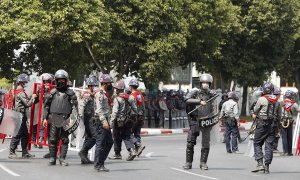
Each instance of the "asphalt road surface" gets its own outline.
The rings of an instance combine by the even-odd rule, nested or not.
[[[143,137],[143,141],[146,146],[144,153],[138,158],[131,162],[126,161],[127,152],[123,150],[123,160],[119,160],[115,161],[107,160],[106,166],[111,171],[107,173],[100,173],[93,170],[93,165],[84,166],[80,164],[80,160],[76,151],[69,151],[66,159],[70,162],[70,166],[66,167],[56,166],[47,166],[48,160],[41,157],[47,152],[47,148],[41,149],[32,149],[31,153],[37,156],[33,159],[19,159],[11,160],[7,158],[9,153],[8,149],[10,140],[6,140],[5,144],[0,144],[0,179],[4,180],[8,179],[53,180],[63,179],[68,180],[79,180],[83,179],[87,180],[102,179],[130,180],[135,179],[148,180],[161,180],[166,179],[175,180],[179,180],[183,179],[188,180],[196,179],[211,180],[249,180],[247,179],[281,180],[285,179],[292,180],[300,179],[300,157],[283,157],[276,154],[270,167],[271,174],[267,175],[262,173],[250,173],[256,166],[254,159],[244,155],[247,148],[247,142],[239,144],[240,154],[227,154],[225,148],[225,144],[219,143],[212,146],[208,161],[209,171],[204,171],[199,169],[200,149],[200,142],[195,147],[195,155],[193,165],[193,169],[188,171],[183,170],[182,166],[185,162],[186,133],[178,135],[154,136]],[[16,153],[20,156],[20,152]]]

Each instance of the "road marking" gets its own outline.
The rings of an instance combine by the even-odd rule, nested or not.
[[[20,175],[12,171],[6,167],[4,165],[0,164],[0,168],[7,172],[8,173],[13,176],[17,176],[16,177],[20,176]]]
[[[148,153],[144,156],[147,158],[151,158],[152,154],[154,154],[154,152],[149,152],[151,153]]]
[[[0,152],[3,152],[8,149],[6,148],[2,149],[1,148]]]
[[[170,168],[173,170],[181,172],[192,175],[205,178],[208,179],[217,180],[217,178],[207,176],[201,175],[187,171],[175,168]]]

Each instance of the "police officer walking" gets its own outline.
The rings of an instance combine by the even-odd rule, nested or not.
[[[201,131],[202,135],[202,143],[200,163],[200,169],[204,170],[208,170],[207,161],[209,153],[210,147],[210,135],[212,128],[212,124],[206,125],[206,123],[200,123],[205,120],[210,122],[213,117],[208,115],[212,115],[213,109],[212,103],[207,104],[206,101],[215,96],[210,92],[210,88],[213,82],[213,77],[209,74],[202,74],[200,77],[200,82],[201,90],[195,90],[187,94],[185,98],[186,103],[187,107],[187,113],[191,112],[198,105],[202,105],[197,110],[189,114],[189,124],[190,128],[188,134],[187,140],[186,155],[186,162],[183,168],[186,169],[191,169],[193,160],[194,151],[194,147],[196,144],[197,138]]]
[[[14,105],[14,109],[22,114],[22,121],[18,134],[12,138],[10,145],[10,147],[9,158],[12,159],[17,158],[15,151],[17,147],[21,140],[22,154],[22,158],[30,158],[35,156],[30,154],[29,154],[27,149],[28,137],[29,137],[27,125],[27,120],[28,118],[26,112],[27,112],[29,107],[35,102],[36,94],[32,94],[31,98],[27,96],[26,92],[25,92],[24,88],[29,79],[27,75],[25,74],[20,74],[17,78],[16,82],[18,86],[16,90],[15,91]]]
[[[138,83],[137,79],[132,79],[129,83],[130,88],[132,93],[131,94],[129,98],[129,105],[130,103],[133,108],[134,106],[135,108],[136,105],[137,111],[135,112],[134,107],[132,110],[131,112],[132,116],[131,116],[134,120],[133,128],[132,129],[132,133],[134,137],[133,141],[135,146],[136,155],[139,156],[140,156],[145,148],[145,147],[141,142],[141,128],[143,127],[144,123],[144,118],[145,108],[144,101],[144,97],[141,92],[140,93],[137,89],[139,86],[139,81]]]
[[[239,118],[238,103],[237,105],[238,98],[235,92],[229,92],[228,95],[229,100],[225,102],[222,106],[222,108],[220,114],[220,118],[224,118],[224,122],[226,127],[225,140],[227,153],[238,153],[238,142],[237,144],[238,136],[238,130]],[[232,135],[232,139],[231,137]]]
[[[254,150],[255,160],[258,162],[256,170],[251,172],[262,172],[269,173],[269,165],[271,164],[273,157],[273,145],[275,137],[275,133],[274,122],[280,118],[281,114],[281,109],[280,104],[277,97],[273,94],[274,86],[268,82],[263,85],[263,96],[259,98],[255,106],[254,107],[254,111],[252,116],[253,120],[257,118],[256,123],[256,129],[254,137]],[[265,143],[265,155],[263,155],[262,147]],[[265,158],[265,162],[263,162],[263,158]]]
[[[64,129],[67,121],[72,113],[73,112],[77,113],[77,98],[75,94],[72,90],[68,88],[67,82],[69,78],[68,73],[64,70],[60,69],[55,74],[55,79],[57,86],[50,91],[50,95],[46,99],[44,109],[45,107],[44,116],[44,120],[43,124],[45,128],[49,123],[50,125],[49,129],[50,133],[49,144],[50,160],[48,164],[49,166],[56,165],[57,150],[58,152],[57,146],[60,140],[62,140],[62,144],[61,146],[59,163],[64,166],[68,166],[68,164],[65,160],[67,154],[69,141],[68,137],[69,133]]]
[[[81,160],[81,164],[92,164],[95,162],[90,161],[90,159],[86,156],[88,156],[88,152],[96,143],[96,127],[97,123],[94,122],[97,121],[94,116],[95,114],[95,107],[94,94],[97,90],[97,86],[99,85],[97,78],[94,76],[92,76],[87,79],[87,85],[88,87],[87,91],[83,92],[81,101],[79,103],[79,114],[81,118],[83,121],[85,128],[85,140],[84,140],[82,148],[78,154],[80,156]]]
[[[111,102],[111,99],[107,92],[107,91],[111,91],[113,89],[112,82],[112,78],[111,76],[107,74],[103,74],[100,78],[101,88],[95,92],[95,100],[96,106],[95,115],[96,121],[98,124],[96,127],[96,146],[94,163],[94,167],[96,171],[101,172],[107,172],[110,170],[106,168],[105,169],[104,163],[108,156],[113,144],[113,140],[112,136],[110,123],[109,118]]]
[[[277,153],[279,152],[278,149],[278,144],[280,137],[280,132],[281,128],[280,119],[278,119],[278,120],[274,122],[275,134],[275,138],[273,146],[273,153]],[[281,107],[283,105],[283,103],[280,99],[281,93],[281,89],[279,87],[275,87],[274,90],[273,94],[276,96],[277,96],[278,100],[278,101],[280,104]]]
[[[293,99],[294,92],[290,90],[287,90],[285,93],[284,98],[285,96],[282,112],[282,123],[281,121],[282,127],[281,132],[283,148],[283,156],[293,156],[292,151],[293,131],[293,125],[294,121],[293,116],[297,116],[296,115],[299,111],[299,107],[298,105]]]
[[[125,85],[124,81],[120,80],[113,85],[116,90],[117,97],[114,98],[113,107],[111,117],[111,124],[113,128],[113,132],[114,146],[115,155],[108,159],[122,159],[121,152],[122,140],[124,141],[126,148],[127,149],[129,154],[126,160],[129,161],[133,161],[136,156],[134,149],[133,138],[131,130],[132,130],[133,122],[131,118],[130,117],[131,110],[137,111],[136,107],[131,107],[128,101],[130,96],[126,93],[124,93]]]

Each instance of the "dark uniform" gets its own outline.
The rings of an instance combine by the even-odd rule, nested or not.
[[[87,158],[88,152],[96,143],[96,130],[97,122],[96,124],[97,119],[95,117],[95,110],[96,106],[95,104],[94,93],[92,92],[97,92],[97,88],[96,88],[99,84],[97,78],[94,76],[92,76],[87,79],[88,90],[82,93],[81,98],[79,102],[79,114],[84,123],[85,129],[85,138],[81,151],[77,154],[80,156],[82,165],[83,164],[91,164],[95,162],[90,161],[88,157]]]
[[[212,103],[208,103],[210,104],[203,105],[195,111],[189,115],[189,123],[190,129],[188,133],[187,141],[186,154],[186,164],[182,167],[185,169],[191,169],[193,160],[194,151],[194,147],[196,144],[197,138],[202,132],[202,143],[200,163],[200,168],[206,170],[208,169],[207,165],[206,165],[209,153],[210,147],[210,135],[213,124],[214,126],[218,121],[214,123],[212,114],[214,110]],[[185,99],[187,107],[187,113],[191,112],[198,104],[199,106],[202,101],[206,101],[210,99],[214,96],[209,90],[207,86],[208,82],[211,85],[213,81],[212,76],[208,74],[203,74],[200,78],[200,83],[202,83],[201,90],[197,91],[196,90],[188,93]]]
[[[264,171],[265,173],[269,173],[269,165],[271,164],[273,157],[273,145],[275,138],[275,131],[274,122],[277,121],[281,114],[281,109],[279,101],[278,103],[278,98],[274,95],[272,95],[274,89],[272,83],[267,83],[263,85],[264,96],[259,98],[254,108],[254,117],[256,116],[257,120],[256,121],[256,129],[254,137],[254,144],[255,160],[258,162],[257,169],[252,172]],[[265,143],[265,155],[263,155],[262,147]],[[263,158],[265,158],[265,168],[263,165]]]
[[[293,136],[293,132],[294,116],[296,116],[299,111],[299,107],[297,103],[292,100],[293,94],[293,92],[289,90],[285,93],[285,98],[286,98],[283,103],[282,114],[282,126],[281,133],[283,149],[283,155],[286,156],[292,156],[292,148]]]
[[[20,74],[17,80],[18,87],[15,91],[14,105],[14,109],[22,114],[22,121],[18,134],[12,138],[10,145],[10,149],[9,158],[16,158],[17,156],[15,152],[19,143],[20,143],[21,140],[22,153],[22,157],[25,158],[29,158],[34,156],[30,154],[29,154],[27,149],[28,137],[29,137],[27,125],[27,118],[28,120],[27,113],[28,109],[35,101],[35,96],[30,97],[29,98],[25,92],[24,87],[23,89],[24,84],[28,82],[28,76],[24,74]]]
[[[109,127],[108,129],[104,127],[104,124],[110,126],[109,123],[110,122],[109,118],[111,102],[111,98],[103,88],[100,88],[95,94],[94,99],[95,97],[95,102],[96,106],[95,115],[96,123],[99,123],[96,127],[96,148],[95,153],[94,166],[95,170],[107,172],[109,170],[105,168],[104,163],[108,156],[113,144],[113,140],[111,130]],[[107,90],[109,90],[112,88],[111,81],[112,83],[112,78],[107,74],[103,74],[100,79],[101,84],[106,83],[108,83],[107,87],[111,87]]]
[[[69,141],[68,137],[69,133],[63,128],[66,124],[67,121],[72,113],[73,112],[77,112],[78,105],[77,98],[75,94],[72,90],[68,88],[66,80],[68,79],[68,74],[63,70],[58,70],[55,74],[55,80],[64,79],[65,82],[57,82],[57,87],[51,90],[49,95],[46,100],[45,103],[44,119],[48,120],[48,124],[52,124],[49,127],[50,134],[49,143],[50,160],[49,165],[56,165],[56,161],[57,151],[58,151],[57,146],[60,140],[62,140],[62,143],[60,151],[60,160],[59,158],[60,165],[68,166],[68,164],[65,160],[67,154]]]
[[[141,155],[141,154],[145,148],[141,141],[141,128],[143,127],[144,123],[145,106],[144,102],[145,100],[143,95],[141,92],[137,91],[137,87],[139,86],[139,82],[135,79],[133,79],[129,82],[129,86],[132,88],[132,92],[129,98],[129,102],[133,108],[131,110],[131,118],[132,118],[134,122],[132,130],[133,138],[133,142],[135,146],[135,152],[137,156]]]
[[[229,100],[225,102],[222,106],[222,108],[220,114],[220,118],[224,118],[225,127],[226,127],[225,135],[226,149],[228,153],[238,153],[238,146],[237,142],[238,136],[238,126],[239,116],[238,105],[235,99],[236,96],[234,92],[230,92],[228,96],[229,98]],[[231,137],[232,134],[232,139]]]
[[[111,117],[111,123],[113,127],[114,148],[115,154],[111,159],[121,159],[121,153],[122,141],[124,141],[124,143],[129,154],[128,158],[125,160],[130,161],[132,161],[136,156],[136,154],[134,150],[134,145],[133,141],[134,141],[132,134],[133,121],[130,117],[130,112],[133,108],[135,112],[137,110],[135,106],[134,107],[135,103],[130,105],[128,101],[130,96],[126,93],[124,93],[125,85],[123,81],[119,81],[115,83],[114,87],[117,91],[117,95],[114,99],[113,107]]]

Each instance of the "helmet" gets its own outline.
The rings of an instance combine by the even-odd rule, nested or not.
[[[288,98],[292,99],[291,98],[293,97],[294,93],[293,91],[289,90],[288,89],[285,93],[285,97]]]
[[[113,81],[111,76],[108,74],[102,74],[100,78],[100,83],[111,83]]]
[[[40,76],[40,80],[47,81],[53,81],[53,80],[52,76],[48,73],[44,73]]]
[[[68,79],[69,77],[68,73],[64,70],[60,69],[61,70],[56,71],[55,75],[55,79]]]
[[[116,81],[118,82],[114,83],[113,87],[116,89],[123,90],[125,89],[125,84],[123,80],[119,80],[121,81]]]
[[[212,84],[213,80],[213,77],[209,74],[202,74],[200,77],[200,83],[206,83],[204,82]]]
[[[139,85],[139,83],[137,79],[132,79],[131,81],[130,79],[129,86],[134,86],[138,87]]]
[[[88,78],[87,81],[87,86],[98,86],[98,82],[97,78],[98,77],[92,76]]]
[[[273,94],[276,95],[280,95],[281,93],[281,89],[279,87],[275,87],[274,90]]]
[[[131,94],[131,90],[129,88],[125,88],[125,92],[130,95]]]
[[[231,99],[236,99],[237,97],[236,93],[233,91],[232,91],[228,93],[228,98]]]
[[[17,78],[16,82],[17,84],[22,83],[27,83],[29,79],[28,75],[24,74],[20,74]]]
[[[263,94],[272,94],[274,90],[274,87],[272,83],[268,82],[264,84],[263,87]]]
[[[221,99],[224,100],[226,98],[228,98],[228,94],[227,93],[223,93]]]

